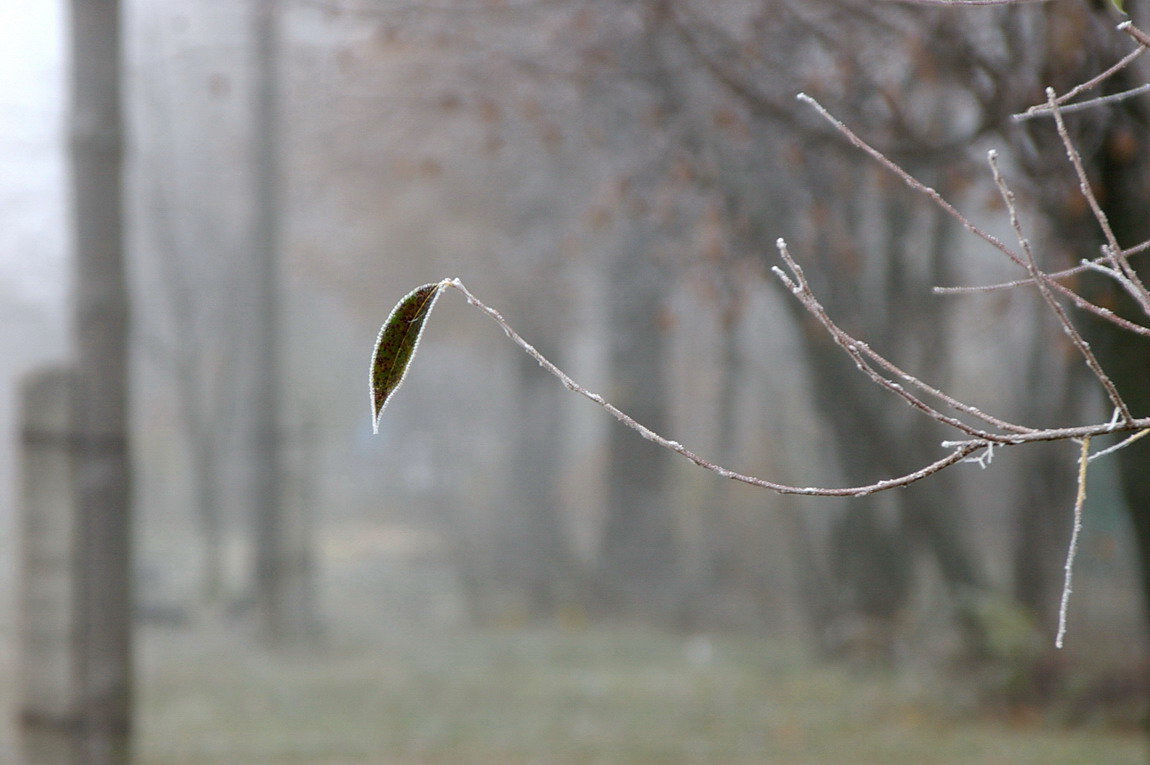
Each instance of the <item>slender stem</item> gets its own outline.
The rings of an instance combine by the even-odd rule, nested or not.
[[[1150,35],[1133,25],[1131,21],[1127,20],[1119,24],[1116,28],[1126,33],[1143,46],[1150,47]]]
[[[1124,250],[1118,242],[1106,214],[1094,194],[1080,154],[1070,137],[1062,118],[1060,106],[1056,102],[1053,89],[1047,88],[1048,105],[1053,114],[1059,135],[1063,143],[1065,150],[1078,178],[1080,190],[1086,199],[1099,226],[1107,242],[1106,258],[1114,269],[1123,275],[1118,281],[1140,305],[1146,314],[1150,316],[1150,294],[1124,254]]]
[[[1090,456],[1089,461],[1093,461],[1098,458],[1111,454],[1129,445],[1150,433],[1150,429],[1146,429],[1134,433],[1121,441]]]
[[[843,123],[832,115],[815,99],[804,93],[799,93],[796,98],[810,105],[851,143],[902,179],[907,185],[925,195],[971,233],[992,245],[1020,267],[1027,268],[1021,257],[999,239],[974,224],[936,191],[915,178],[881,152],[864,141]],[[1042,279],[1053,289],[1072,301],[1075,306],[1136,334],[1150,337],[1150,328],[1136,324],[1119,316],[1109,309],[1091,303],[1074,291],[1046,275],[1041,275]]]
[[[540,364],[547,371],[559,379],[566,388],[587,398],[602,407],[622,423],[653,443],[679,454],[698,465],[720,476],[785,494],[816,496],[862,496],[889,489],[908,485],[957,463],[974,453],[986,448],[991,442],[983,439],[976,439],[956,445],[949,454],[917,470],[898,477],[877,481],[871,484],[852,487],[832,488],[792,486],[740,473],[710,462],[687,449],[677,442],[667,439],[638,422],[596,393],[589,391],[552,363],[515,331],[497,310],[481,302],[457,278],[444,280],[443,286],[454,288],[463,294],[469,303],[484,312],[502,328],[507,336]]]
[[[1089,448],[1091,438],[1082,438],[1080,453],[1076,496],[1073,515],[1073,523],[1071,539],[1069,543],[1066,561],[1064,567],[1065,574],[1059,612],[1059,622],[1055,644],[1058,649],[1062,648],[1065,635],[1069,602],[1071,591],[1073,567],[1078,549],[1083,522],[1083,510],[1086,493],[1087,471],[1089,460]]]
[[[906,390],[901,384],[880,375],[865,359],[865,355],[917,387],[941,398],[950,405],[978,417],[995,426],[1018,433],[1027,432],[1031,429],[992,418],[973,407],[966,405],[910,376],[863,343],[842,330],[829,316],[810,288],[802,269],[790,254],[785,241],[781,238],[776,242],[781,257],[794,276],[794,280],[776,267],[773,271],[810,313],[817,319],[836,342],[855,362],[856,366],[874,382],[901,397],[911,406],[938,421],[977,438],[993,442],[1008,441],[1010,437],[981,430],[940,412]]]
[[[1134,418],[1109,376],[1105,373],[1089,345],[1074,326],[1066,312],[1054,297],[1041,277],[1042,273],[1036,263],[1030,243],[1023,231],[1015,203],[1015,198],[1001,173],[997,160],[997,152],[991,150],[987,156],[995,182],[1006,205],[1010,221],[1025,257],[1028,270],[1042,297],[1061,324],[1064,332],[1083,357],[1091,371],[1102,385],[1111,401],[1127,423]]]
[[[1060,108],[1063,113],[1069,113],[1094,108],[1098,106],[1115,103],[1143,94],[1150,90],[1150,83],[1146,83],[1139,86],[1120,92],[1094,98],[1072,104],[1064,105]],[[1012,120],[1021,121],[1041,116],[1047,116],[1052,114],[1052,110],[1046,104],[1038,107],[1031,107],[1027,112],[1013,115]],[[1146,49],[1140,48],[1134,52],[1139,54]]]
[[[1057,104],[1064,104],[1080,93],[1097,86],[1102,82],[1123,69],[1134,61],[1148,48],[1143,43],[1106,70],[1094,77],[1074,87],[1056,99]],[[1031,106],[1026,112],[1013,115],[1014,121],[1019,121],[1042,115],[1049,114],[1051,110],[1048,103]],[[1079,108],[1100,99],[1093,99],[1089,101],[1075,104],[1073,108]],[[1063,111],[1071,111],[1071,106],[1063,107]]]
[[[597,394],[585,388],[556,366],[516,332],[499,312],[476,298],[458,278],[441,281],[441,288],[451,287],[462,293],[469,303],[485,313],[500,326],[508,337],[539,363],[541,367],[559,379],[565,387],[596,403],[622,423],[653,443],[679,454],[696,464],[720,476],[785,494],[832,497],[855,497],[909,485],[965,460],[972,455],[998,445],[1016,445],[1041,441],[1064,440],[1116,432],[1150,429],[1150,417],[1129,421],[1058,429],[1032,430],[1005,435],[993,434],[955,442],[944,442],[942,446],[950,450],[945,456],[918,469],[900,476],[860,486],[833,488],[792,486],[741,473],[708,461],[674,441],[667,439],[634,419]]]
[[[1033,285],[1034,281],[1030,278],[985,285],[963,286],[936,286],[931,289],[934,294],[963,294],[995,291]],[[1047,272],[1046,276],[1051,279],[1061,279],[1076,275],[1092,269],[1096,266],[1109,261],[1109,256],[1102,256],[1091,260],[1084,260],[1074,267],[1055,272]],[[1128,257],[1142,253],[1150,249],[1150,240],[1122,251],[1123,256]]]

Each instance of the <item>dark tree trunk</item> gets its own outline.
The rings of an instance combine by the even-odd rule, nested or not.
[[[862,252],[863,227],[876,225],[859,206],[857,195],[839,200],[836,221],[817,232],[811,250],[826,262],[820,269],[807,268],[808,275],[819,280],[815,288],[836,321],[887,354],[892,354],[923,379],[941,384],[946,378],[948,357],[947,316],[929,287],[953,282],[946,270],[954,236],[953,225],[940,214],[916,222],[905,197],[896,189],[885,192],[881,243],[875,252]],[[851,500],[836,520],[830,539],[830,572],[839,591],[822,602],[835,605],[808,615],[823,622],[815,628],[829,639],[827,648],[840,649],[840,624],[860,619],[873,625],[879,633],[894,638],[895,621],[909,604],[916,548],[932,555],[944,582],[957,599],[956,615],[970,650],[978,652],[983,642],[979,625],[963,604],[984,585],[977,560],[964,534],[961,498],[950,475],[943,474],[889,496]],[[881,476],[902,474],[938,448],[941,433],[936,424],[911,412],[859,372],[829,335],[797,303],[787,302],[803,330],[807,362],[811,372],[813,404],[827,422],[846,481],[854,485],[869,484]],[[865,171],[830,157],[816,162],[814,184],[831,177],[852,177],[856,186],[871,182]],[[913,226],[928,223],[929,243],[925,249],[911,238]],[[874,281],[874,290],[865,296],[861,285]],[[893,501],[894,511],[886,515],[880,508]],[[913,323],[917,331],[908,338],[907,327]]]
[[[632,611],[666,618],[678,604],[680,587],[675,520],[665,492],[669,465],[665,454],[628,428],[611,427],[608,448],[608,504],[600,551],[600,587],[606,608]],[[611,275],[608,300],[612,384],[609,397],[618,407],[657,432],[665,432],[668,419],[665,362],[666,336],[660,320],[663,315],[662,294],[665,274],[648,246],[654,240],[648,224],[634,222],[635,229],[628,234]]]
[[[1080,152],[1094,191],[1121,247],[1129,248],[1150,238],[1150,119],[1150,108],[1144,98],[1133,98],[1111,106],[1065,117],[1067,126]],[[1100,227],[1084,203],[1062,144],[1048,120],[1031,127],[1027,171],[1037,179],[1043,211],[1052,224],[1051,254],[1070,262],[1097,256],[1104,241]],[[1114,31],[1109,8],[1100,3],[1098,7],[1074,6],[1047,9],[1046,70],[1040,73],[1042,83],[1052,83],[1060,93],[1106,69],[1129,49],[1129,41]],[[1099,360],[1136,417],[1150,413],[1150,341],[1087,313],[1078,321]],[[1150,616],[1150,444],[1142,440],[1116,454],[1122,492],[1129,511],[1142,570],[1141,588],[1144,605]],[[1082,295],[1092,302],[1111,308],[1118,314],[1145,326],[1149,319],[1115,282],[1095,274],[1087,274],[1080,284]],[[1137,86],[1145,80],[1145,70],[1133,66],[1108,79],[1102,88],[1105,93],[1120,92]],[[1144,282],[1150,275],[1144,255],[1131,259]]]
[[[713,489],[708,492],[710,500],[705,507],[700,508],[703,544],[700,580],[693,588],[702,596],[721,596],[748,582],[740,570],[738,537],[732,517],[731,497],[732,481],[717,479],[712,481]],[[731,295],[721,317],[721,335],[719,339],[721,350],[719,373],[720,379],[716,418],[716,444],[715,461],[722,465],[737,464],[736,446],[738,417],[738,389],[742,376],[742,360],[737,329],[736,312],[733,306],[735,298]]]
[[[1099,176],[1105,210],[1120,246],[1130,247],[1150,239],[1150,144],[1145,140],[1150,131],[1150,113],[1143,98],[1127,106],[1125,117],[1111,132],[1101,150]],[[1139,416],[1150,414],[1150,341],[1109,324],[1096,323],[1091,329],[1096,353],[1132,411]],[[1122,488],[1134,527],[1142,569],[1142,592],[1146,611],[1150,616],[1150,444],[1144,439],[1119,452],[1117,456]],[[1119,314],[1145,326],[1150,320],[1126,294],[1110,283],[1111,300],[1103,301],[1115,305]],[[1138,273],[1144,282],[1150,279],[1144,256],[1136,260]],[[1128,155],[1125,149],[1136,135],[1141,140],[1136,153]],[[1093,296],[1098,303],[1101,296]]]
[[[77,446],[75,479],[78,516],[76,636],[78,651],[77,761],[97,765],[129,761],[132,696],[131,568],[131,474],[128,447],[128,367],[129,300],[124,276],[122,174],[123,141],[120,78],[120,5],[112,0],[73,0],[71,5],[72,57],[72,192],[76,278],[75,337],[80,373],[75,392],[74,429]]]

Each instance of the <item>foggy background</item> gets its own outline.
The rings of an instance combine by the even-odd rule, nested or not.
[[[929,287],[1020,278],[1006,261],[831,137],[791,96],[802,88],[859,112],[836,112],[865,135],[903,148],[905,165],[1005,240],[1010,233],[978,158],[1003,139],[975,127],[977,106],[948,75],[927,75],[922,51],[942,28],[901,7],[888,24],[862,25],[847,57],[834,30],[781,3],[690,4],[670,21],[657,4],[292,1],[278,5],[276,124],[257,124],[258,56],[250,3],[137,1],[125,7],[128,261],[131,292],[131,447],[135,470],[136,754],[140,762],[1127,762],[1143,758],[1145,632],[1129,525],[1111,464],[1093,466],[1066,650],[1053,651],[1054,623],[1073,498],[1074,445],[999,452],[987,469],[967,463],[910,489],[850,501],[785,497],[723,480],[651,445],[557,382],[451,289],[440,299],[406,381],[372,436],[367,379],[370,348],[394,303],[417,285],[457,276],[562,370],[662,434],[729,468],[800,486],[868,484],[936,459],[948,432],[880,393],[807,321],[772,275],[775,237],[785,237],[836,321],[914,373],[1003,418],[1040,424],[1106,420],[1105,406],[1031,291],[935,297]],[[0,26],[0,672],[15,679],[20,659],[20,387],[31,372],[69,360],[72,273],[68,250],[65,8],[4,1]],[[261,140],[278,141],[276,284],[279,551],[287,613],[269,622],[256,573],[261,547],[253,410],[269,382],[260,366],[257,160]],[[899,86],[914,147],[864,95],[870,79]],[[0,760],[17,761],[17,684],[5,681]],[[738,58],[767,99],[757,100],[724,83],[722,62]],[[994,51],[998,16],[968,22]],[[1006,108],[1019,112],[1035,100],[1023,90]]]

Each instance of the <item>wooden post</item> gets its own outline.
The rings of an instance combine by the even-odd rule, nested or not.
[[[71,414],[72,371],[56,368],[29,376],[22,391],[21,476],[19,623],[19,724],[21,756],[26,763],[55,764],[77,762],[77,706],[74,602],[76,590],[76,502],[73,477],[74,468]]]

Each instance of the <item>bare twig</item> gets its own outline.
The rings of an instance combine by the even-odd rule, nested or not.
[[[1033,280],[1029,278],[985,285],[961,286],[934,286],[931,291],[936,294],[959,294],[982,293],[1033,285]],[[1103,256],[1092,260],[1083,260],[1079,265],[1056,272],[1047,272],[1045,276],[1056,280],[1065,278],[1091,270],[1096,266],[1101,264],[1107,257]],[[1122,255],[1127,258],[1150,250],[1150,239],[1136,246],[1123,250]]]
[[[1064,105],[1060,108],[1064,114],[1088,109],[1107,104],[1119,102],[1135,96],[1150,92],[1150,82],[1132,89],[1071,104]],[[1011,116],[1016,122],[1041,116],[1048,116],[1052,114],[1052,110],[1046,105],[1032,107],[1023,113]],[[1142,48],[1135,52],[1140,53],[1146,49]]]
[[[953,286],[936,286],[931,289],[934,294],[959,294],[982,293],[1033,285],[1033,279],[1027,278],[985,285]],[[1084,260],[1076,266],[1055,272],[1046,272],[1047,278],[1056,280],[1067,278],[1093,269],[1108,259],[1106,255],[1092,260]],[[1123,251],[1123,256],[1128,257],[1150,250],[1150,241]]]
[[[1150,250],[1150,239],[1132,247],[1122,251],[1122,256],[1127,257]]]
[[[1128,66],[1147,50],[1147,44],[1142,41],[1139,46],[1133,50],[1113,65],[1094,77],[1074,87],[1056,99],[1059,105],[1065,104],[1079,94],[1097,86],[1107,79]],[[1026,119],[1039,114],[1048,114],[1050,110],[1048,104],[1042,103],[1031,107],[1025,112],[1012,116],[1016,121]],[[1069,107],[1063,110],[1069,111]]]
[[[1140,417],[1129,422],[1115,421],[1085,425],[1043,429],[1014,435],[997,443],[1004,446],[1015,446],[1033,443],[1072,440],[1118,433],[1125,433],[1150,428],[1150,417]],[[969,440],[949,441],[942,442],[943,448],[952,448],[981,442],[976,439]]]
[[[797,98],[811,106],[854,145],[895,174],[909,186],[925,195],[971,233],[996,248],[1020,267],[1027,268],[1023,258],[1000,240],[974,224],[936,191],[915,178],[881,152],[864,141],[843,123],[832,115],[815,99],[804,93],[799,93]],[[1150,328],[1139,325],[1119,316],[1109,309],[1091,303],[1071,289],[1044,274],[1040,274],[1042,280],[1051,288],[1072,301],[1076,307],[1094,314],[1128,331],[1150,338]]]
[[[981,420],[991,426],[1003,430],[1021,433],[1034,432],[1034,429],[1006,421],[988,414],[973,406],[960,401],[904,371],[876,352],[866,343],[859,342],[858,347],[861,352],[884,369],[914,386],[925,393],[938,399],[955,410],[968,414]]]
[[[1062,326],[1065,333],[1086,361],[1087,365],[1103,387],[1111,401],[1121,414],[1124,421],[1130,422],[1133,418],[1127,406],[1109,377],[1102,368],[1089,345],[1074,326],[1066,312],[1054,297],[1044,280],[1035,260],[1030,243],[1022,229],[1013,194],[1002,175],[997,162],[997,152],[991,150],[988,155],[988,159],[994,179],[1006,206],[1012,226],[1025,257],[1028,270],[1041,295]]]
[[[885,368],[925,391],[945,400],[948,404],[999,427],[1019,433],[1031,432],[1031,429],[992,418],[973,407],[966,405],[912,377],[871,349],[868,345],[845,332],[831,319],[812,291],[801,267],[791,255],[785,241],[781,238],[776,242],[780,256],[794,275],[793,279],[776,266],[773,271],[809,312],[819,321],[834,340],[854,360],[857,367],[875,383],[901,397],[912,407],[941,423],[988,442],[1007,442],[1011,437],[980,430],[939,411],[908,391],[904,386],[879,374],[864,357],[871,358]]]
[[[676,453],[719,476],[785,494],[830,497],[857,497],[912,484],[995,446],[1007,446],[1055,440],[1082,439],[1109,433],[1150,430],[1150,417],[1075,427],[1041,430],[1019,428],[1020,432],[1000,434],[982,432],[934,410],[926,405],[916,406],[938,421],[956,428],[965,433],[977,433],[976,437],[962,441],[943,442],[942,447],[950,450],[948,454],[912,472],[860,486],[836,488],[792,486],[741,473],[708,461],[674,441],[667,439],[634,419],[597,394],[586,389],[557,367],[517,333],[497,310],[483,303],[470,292],[458,278],[442,280],[439,289],[451,287],[462,293],[469,303],[484,312],[498,324],[509,338],[539,363],[541,367],[559,379],[565,387],[596,403],[622,423],[653,443]],[[792,290],[804,291],[808,288],[781,274]],[[788,256],[787,262],[798,279],[802,279],[801,268]],[[852,357],[868,367],[856,350]],[[847,340],[850,336],[835,334],[836,341]],[[901,387],[892,383],[884,386],[896,391]],[[785,253],[785,243],[780,243],[780,250]]]
[[[1098,458],[1111,454],[1122,449],[1150,433],[1150,429],[1138,431],[1119,442],[1090,456],[1089,460],[1093,461]]]
[[[1065,635],[1074,561],[1077,553],[1082,526],[1083,510],[1086,493],[1087,469],[1089,459],[1088,455],[1091,438],[1087,437],[1081,440],[1076,498],[1074,508],[1072,533],[1068,548],[1067,557],[1064,568],[1065,574],[1059,612],[1059,623],[1055,643],[1056,648],[1062,649]]]
[[[1135,26],[1131,21],[1128,20],[1118,24],[1117,29],[1123,31],[1145,47],[1150,47],[1150,36],[1144,31]]]
[[[1107,243],[1106,257],[1115,271],[1119,272],[1123,277],[1117,280],[1139,304],[1145,313],[1150,317],[1150,294],[1124,254],[1124,250],[1118,242],[1105,212],[1095,197],[1079,152],[1070,137],[1061,114],[1061,108],[1056,102],[1053,88],[1047,88],[1048,105],[1053,113],[1058,132],[1070,161],[1078,178],[1080,189],[1087,201]]]
[[[448,279],[440,284],[444,287],[451,287],[461,292],[471,304],[485,313],[499,325],[508,337],[539,363],[541,367],[559,379],[566,388],[587,398],[602,407],[622,423],[653,443],[677,453],[698,465],[722,477],[775,491],[782,494],[834,497],[856,497],[911,484],[960,462],[972,454],[986,448],[990,442],[980,438],[954,446],[949,454],[917,470],[895,478],[882,480],[863,486],[837,488],[803,487],[787,485],[740,473],[710,462],[683,447],[680,443],[665,438],[632,418],[599,395],[584,388],[546,358],[514,330],[497,310],[483,303],[470,292],[459,279]]]

